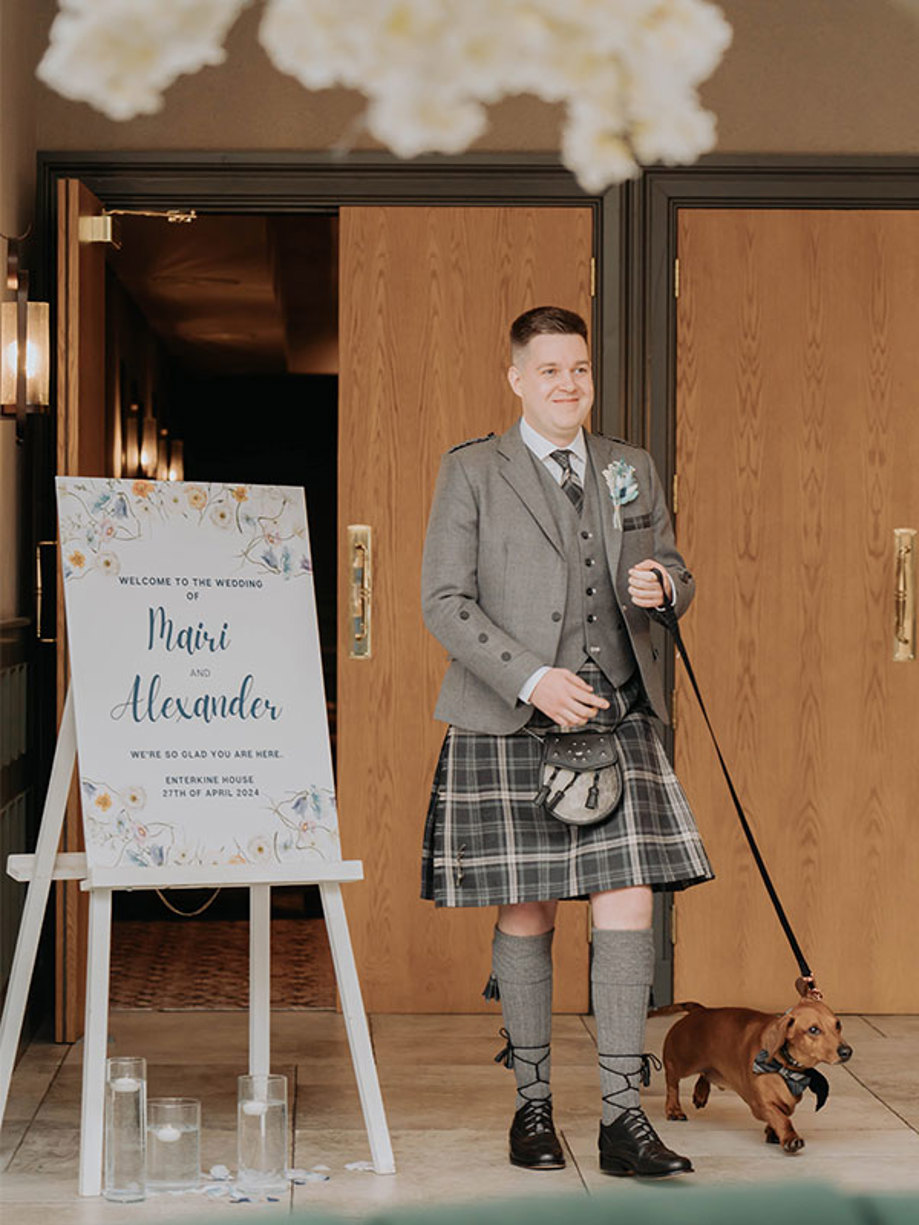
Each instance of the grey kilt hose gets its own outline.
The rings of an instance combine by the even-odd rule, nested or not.
[[[525,730],[509,735],[494,735],[449,728],[437,763],[424,834],[421,895],[438,906],[465,907],[583,897],[590,893],[644,884],[656,889],[681,889],[714,877],[685,796],[660,743],[639,674],[615,689],[598,667],[588,661],[578,673],[611,704],[585,727],[614,728],[623,772],[623,798],[609,818],[592,826],[570,827],[536,807],[533,802],[540,785],[541,742]],[[534,731],[561,730],[536,710],[527,726]]]

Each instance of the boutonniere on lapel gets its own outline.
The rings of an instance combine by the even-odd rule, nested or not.
[[[630,503],[638,497],[639,491],[634,466],[628,464],[623,460],[616,460],[601,472],[607,484],[614,507],[614,525],[618,530],[622,530],[621,507]]]

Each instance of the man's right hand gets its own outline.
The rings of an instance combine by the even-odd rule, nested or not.
[[[580,726],[588,722],[598,710],[608,708],[609,702],[596,694],[584,680],[568,669],[560,668],[550,668],[536,685],[530,697],[530,703],[545,714],[557,724],[563,726]]]

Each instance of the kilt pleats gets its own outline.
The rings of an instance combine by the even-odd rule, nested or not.
[[[607,820],[591,826],[568,826],[532,803],[539,787],[542,742],[525,730],[505,737],[449,728],[438,760],[425,827],[422,863],[422,896],[444,907],[471,907],[528,901],[583,897],[592,892],[643,884],[659,889],[681,889],[714,877],[687,800],[660,742],[638,677],[615,690],[596,666],[588,662],[579,674],[611,703],[586,728],[614,728],[623,774],[623,795],[618,806]],[[537,710],[527,726],[535,732],[558,729]]]

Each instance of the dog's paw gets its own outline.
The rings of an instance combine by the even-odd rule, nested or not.
[[[666,1112],[666,1117],[668,1121],[687,1121],[687,1115],[680,1109],[668,1109]]]
[[[692,1099],[693,1104],[696,1109],[701,1109],[705,1107],[709,1100],[711,1086],[707,1079],[700,1077],[693,1088]]]
[[[782,1146],[785,1152],[791,1154],[795,1154],[805,1147],[805,1143],[804,1139],[796,1134],[784,1141]]]
[[[770,1144],[778,1145],[780,1142],[778,1135],[770,1125],[765,1128],[765,1141]]]

